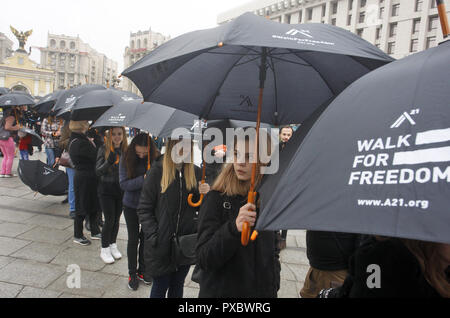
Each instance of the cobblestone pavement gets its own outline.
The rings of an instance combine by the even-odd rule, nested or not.
[[[111,265],[105,265],[99,257],[101,245],[100,241],[93,241],[90,246],[85,247],[73,244],[73,221],[69,218],[68,205],[60,204],[64,197],[44,196],[34,193],[20,181],[19,177],[8,179],[0,178],[0,298],[30,298],[43,297],[47,298],[68,297],[145,298],[149,296],[151,287],[141,284],[136,292],[127,288],[128,275],[126,253],[127,232],[125,222],[122,216],[117,245],[124,257]],[[277,296],[284,298],[294,298],[298,296],[308,269],[308,262],[306,256],[305,231],[288,231],[287,248],[281,252],[282,269],[281,274],[281,288]],[[184,298],[195,298],[198,294],[198,285],[190,280],[192,268],[185,283]],[[71,264],[77,264],[81,270],[81,288],[70,288],[68,282],[74,282]],[[37,152],[31,159],[40,159],[45,162],[45,154]],[[13,170],[15,172],[19,159],[15,159]]]

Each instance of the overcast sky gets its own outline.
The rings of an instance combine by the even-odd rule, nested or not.
[[[13,49],[18,49],[18,42],[10,30],[10,25],[21,31],[34,30],[26,45],[26,50],[29,46],[38,47],[45,47],[47,42],[47,33],[75,36],[79,35],[83,41],[99,52],[106,54],[110,58],[118,62],[119,74],[123,69],[123,57],[124,49],[128,45],[130,32],[143,31],[150,28],[154,31],[174,37],[187,32],[200,29],[215,27],[218,14],[248,2],[247,0],[89,0],[23,0],[19,2],[10,0],[1,0],[1,8],[0,31],[14,42]],[[38,49],[34,48],[31,57],[35,62],[40,63],[40,54]]]

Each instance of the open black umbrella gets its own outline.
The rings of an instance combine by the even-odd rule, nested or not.
[[[56,114],[60,113],[64,115],[68,116],[69,112],[64,111],[67,110],[71,110],[78,97],[88,92],[95,90],[106,90],[106,87],[96,84],[86,84],[66,90],[58,97],[51,111]]]
[[[4,95],[0,96],[0,107],[4,108],[9,107],[26,105],[30,106],[35,104],[34,100],[30,95],[21,93],[13,92],[11,92]]]
[[[438,46],[394,62],[370,73],[354,83],[335,99],[315,123],[281,177],[277,186],[272,188],[273,196],[263,206],[256,225],[260,229],[304,229],[371,234],[439,242],[450,243],[450,157],[450,84],[447,77],[450,72],[450,40]]]
[[[18,131],[21,131],[25,133],[30,134],[32,138],[32,146],[39,146],[43,144],[43,140],[42,139],[36,131],[32,129],[24,127],[23,127]]]
[[[10,92],[10,91],[9,89],[4,87],[0,87],[0,96],[6,94]]]
[[[338,94],[351,83],[368,72],[394,60],[371,44],[349,31],[327,24],[282,24],[247,13],[226,24],[212,29],[193,32],[178,37],[160,46],[130,67],[122,73],[133,81],[143,94],[144,100],[167,105],[196,114],[205,119],[232,119],[256,121],[257,145],[260,121],[276,125],[292,123],[301,123],[321,105]],[[254,189],[256,162],[253,166],[251,187],[248,201],[254,203],[255,196]],[[243,242],[248,241],[246,228],[243,232]]]
[[[53,168],[38,160],[19,160],[18,172],[19,176],[23,183],[30,187],[34,191],[38,192],[44,195],[50,195],[59,196],[67,194],[68,184],[68,179],[66,173],[63,171]]]
[[[65,112],[71,112],[71,119],[76,121],[81,120],[95,120],[109,108],[122,102],[136,100],[142,101],[142,98],[131,92],[113,89],[102,90],[92,90],[80,96],[73,105],[71,109],[65,108],[58,112],[57,116],[61,116]]]
[[[51,111],[59,97],[66,91],[64,90],[58,90],[45,96],[37,103],[32,107],[32,111],[33,110],[40,114],[44,115],[48,115]]]

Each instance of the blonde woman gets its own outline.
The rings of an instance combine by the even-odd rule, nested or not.
[[[250,189],[252,166],[251,160],[254,147],[254,142],[248,138],[244,139],[235,139],[234,162],[225,165],[214,183],[212,189],[205,198],[200,210],[197,249],[197,264],[201,270],[199,298],[246,298],[250,297],[271,298],[276,297],[280,284],[280,265],[275,232],[264,231],[259,233],[258,238],[254,241],[250,241],[246,247],[241,245],[241,234],[244,222],[248,222],[250,226],[254,226],[256,219],[256,206],[247,202],[247,195]],[[260,182],[261,176],[259,168],[257,168],[256,184]]]
[[[172,245],[172,239],[176,232],[180,235],[192,234],[197,232],[197,226],[196,221],[197,209],[188,205],[188,195],[191,193],[198,197],[199,193],[206,194],[209,190],[209,184],[199,184],[201,173],[200,169],[193,164],[193,142],[184,140],[169,140],[166,144],[166,151],[162,161],[156,161],[146,175],[137,211],[144,235],[145,241],[145,269],[153,276],[153,283],[150,298],[162,298],[166,297],[173,298],[181,298],[183,294],[183,285],[190,266],[178,264],[173,254]],[[179,158],[185,158],[180,163]]]
[[[116,241],[119,229],[120,217],[122,213],[122,202],[123,192],[120,187],[119,178],[119,162],[121,154],[126,152],[128,145],[126,135],[125,127],[112,127],[106,134],[106,141],[104,145],[100,147],[97,154],[96,169],[97,176],[99,177],[98,184],[98,194],[105,219],[102,229],[102,233],[101,237],[102,245],[100,256],[105,263],[110,264],[123,257],[117,247]]]
[[[90,219],[91,239],[100,240],[101,236],[97,220],[97,184],[96,167],[97,149],[92,139],[88,138],[86,134],[89,128],[89,123],[86,121],[71,121],[68,128],[72,131],[68,147],[71,160],[75,167],[74,181],[75,201],[74,238],[74,242],[84,246],[92,243],[83,235],[83,222],[86,217]]]

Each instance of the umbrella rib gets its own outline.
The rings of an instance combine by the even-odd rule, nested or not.
[[[274,81],[275,102],[275,107],[276,119],[275,123],[277,126],[278,122],[278,97],[277,82],[276,78],[275,67],[272,56],[269,56],[270,60],[271,63],[268,63],[269,66],[272,70]]]
[[[237,59],[236,61],[230,68],[226,73],[217,90],[213,97],[211,102],[207,108],[207,111],[203,113],[200,117],[200,118],[207,119],[210,113],[215,102],[215,101],[219,95],[218,93],[226,80],[229,74],[233,69],[245,55],[244,55]]]
[[[281,58],[273,56],[270,55],[270,57],[284,62],[300,65],[304,66],[313,67],[309,64],[306,64],[298,62],[291,61]]]
[[[298,54],[292,51],[293,50],[288,49],[293,55],[306,62],[310,65],[310,67],[314,69],[316,72],[322,79],[334,96],[335,95],[338,94],[332,88],[328,82],[322,75],[308,60],[303,57],[296,55]]]
[[[234,65],[234,67],[243,65],[254,61],[258,59],[259,58],[261,57],[259,56],[256,57],[242,63],[237,63],[239,64]]]

